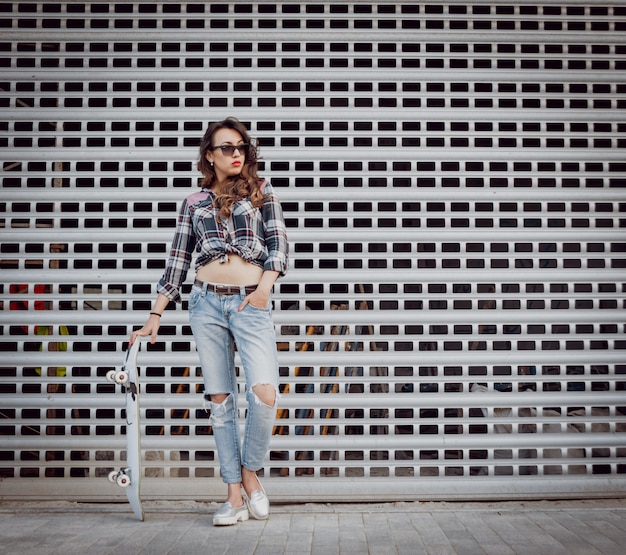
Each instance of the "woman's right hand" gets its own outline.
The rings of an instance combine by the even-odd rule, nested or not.
[[[150,343],[153,344],[155,343],[160,326],[160,322],[161,318],[157,315],[151,314],[146,322],[143,327],[139,329],[132,332],[130,336],[129,343],[131,346],[137,338],[137,337],[150,336]]]

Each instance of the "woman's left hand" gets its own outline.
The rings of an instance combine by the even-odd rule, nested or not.
[[[238,308],[239,312],[243,310],[247,304],[249,304],[258,309],[266,309],[269,302],[269,295],[258,289],[257,289],[245,297],[242,302]]]
[[[262,277],[255,290],[244,298],[237,311],[242,311],[248,303],[254,307],[260,309],[266,309],[268,305],[273,285],[280,274],[276,271],[264,271]]]

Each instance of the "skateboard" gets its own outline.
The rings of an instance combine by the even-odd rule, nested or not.
[[[136,363],[141,340],[137,338],[133,345],[127,349],[123,366],[120,371],[112,370],[107,373],[106,377],[108,381],[121,385],[126,395],[126,433],[127,451],[126,460],[127,466],[109,473],[108,480],[125,489],[128,500],[135,514],[139,520],[144,521],[144,512],[140,496],[141,476],[140,414],[139,401],[139,377]]]

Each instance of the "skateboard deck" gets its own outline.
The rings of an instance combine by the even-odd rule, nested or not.
[[[141,459],[139,389],[139,377],[136,363],[141,340],[137,338],[134,344],[127,349],[123,366],[120,371],[111,370],[107,374],[107,380],[121,385],[126,396],[126,439],[127,445],[126,466],[117,471],[112,471],[108,477],[109,481],[116,484],[125,489],[128,500],[135,514],[139,520],[144,521],[144,512],[140,496],[141,476]]]

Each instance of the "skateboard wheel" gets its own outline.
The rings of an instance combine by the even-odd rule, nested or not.
[[[119,472],[114,470],[115,471],[111,471],[108,475],[108,481],[112,483],[116,483],[118,478]]]
[[[129,379],[128,373],[124,371],[121,371],[117,373],[115,377],[115,381],[119,384],[123,385],[127,383],[128,383]]]
[[[115,378],[116,372],[115,370],[111,370],[106,373],[106,377],[107,381],[111,382],[115,382]]]
[[[122,473],[118,476],[116,481],[118,486],[125,488],[129,486],[131,482],[130,477],[127,475]]]

